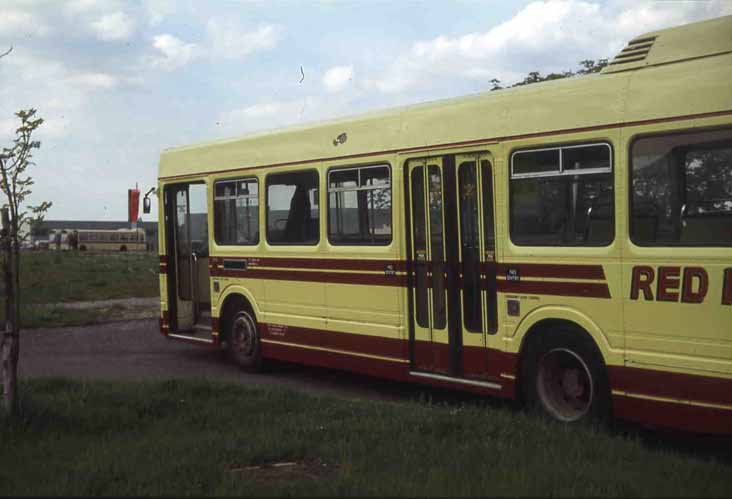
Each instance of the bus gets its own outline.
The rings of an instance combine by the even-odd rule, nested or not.
[[[239,138],[163,150],[159,165],[161,333],[170,339],[227,351],[240,366],[253,371],[271,359],[363,373],[367,375],[518,400],[556,420],[572,423],[613,417],[649,425],[718,434],[732,434],[732,38],[732,16],[644,34],[634,39],[599,73],[489,92]]]
[[[76,244],[76,249],[83,251],[114,251],[118,252],[137,251],[143,251],[147,250],[145,231],[140,228],[134,229],[56,229],[51,231],[49,249],[64,250],[74,249],[72,245]],[[73,238],[77,238],[74,244]]]

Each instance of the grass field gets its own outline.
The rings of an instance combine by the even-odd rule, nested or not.
[[[99,315],[100,310],[68,310],[61,307],[38,307],[33,305],[81,301],[91,301],[133,297],[151,297],[159,295],[158,264],[157,254],[143,253],[124,253],[92,254],[81,252],[62,252],[44,251],[40,252],[24,252],[21,256],[21,326],[26,327],[77,325],[94,323]],[[4,309],[0,306],[0,318],[4,319]]]
[[[0,495],[301,495],[452,496],[473,495],[590,496],[732,496],[732,455],[715,456],[666,446],[649,446],[638,439],[590,428],[569,429],[516,411],[502,404],[350,401],[304,394],[281,389],[247,388],[240,385],[198,381],[173,381],[137,384],[37,380],[22,386],[24,419],[11,425],[0,424]]]

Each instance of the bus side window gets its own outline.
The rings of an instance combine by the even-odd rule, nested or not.
[[[392,212],[390,171],[388,165],[380,165],[354,168],[340,168],[329,171],[328,192],[328,235],[330,243],[341,245],[351,244],[366,245],[388,245],[391,241],[392,230],[391,221]]]
[[[631,238],[637,245],[714,245],[727,246],[732,245],[732,130],[718,130],[640,138],[634,142],[631,150],[632,158]]]
[[[319,241],[319,206],[313,206],[311,200],[318,188],[319,179],[318,172],[314,170],[271,174],[266,177],[267,192],[267,239],[270,244],[297,244],[316,245]]]
[[[259,219],[258,180],[254,178],[220,181],[215,182],[214,197],[214,233],[217,244],[224,245],[256,245],[259,241]]]
[[[541,149],[517,151],[512,154],[510,190],[510,230],[512,242],[519,245],[542,246],[608,246],[614,239],[614,205],[613,200],[614,184],[612,166],[612,151],[608,143],[593,144],[561,146]]]

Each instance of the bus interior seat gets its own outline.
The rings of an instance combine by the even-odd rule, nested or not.
[[[680,240],[683,242],[723,242],[727,243],[732,242],[732,216],[727,214],[715,214],[711,215],[703,214],[705,215],[687,216],[684,220],[685,223],[681,230]]]
[[[312,233],[313,220],[311,216],[311,209],[309,197],[307,193],[307,189],[302,185],[298,185],[291,200],[288,216],[283,234],[282,240],[286,242],[301,242],[311,240],[310,236]],[[319,221],[315,219],[316,224]]]
[[[655,204],[648,202],[644,203],[636,203],[633,212],[638,214],[632,215],[632,236],[634,240],[646,242],[656,242],[658,234],[657,234],[659,223],[658,210]]]
[[[585,239],[586,242],[606,243],[612,240],[614,235],[614,227],[613,208],[610,204],[594,206],[587,221],[587,231]]]

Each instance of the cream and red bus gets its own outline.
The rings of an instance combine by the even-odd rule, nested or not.
[[[134,229],[118,229],[114,230],[92,229],[80,229],[75,231],[78,233],[78,239],[77,246],[80,251],[117,251],[121,252],[134,251],[146,251],[146,238],[144,229],[140,228]]]
[[[129,229],[55,229],[51,231],[49,245],[50,249],[64,250],[77,249],[81,251],[103,252],[112,251],[118,252],[137,251],[143,251],[147,250],[145,230],[141,228]],[[75,246],[72,240],[76,238]]]
[[[341,120],[163,151],[159,168],[161,332],[169,338],[227,350],[240,365],[254,370],[269,358],[509,398],[518,398],[560,421],[572,422],[607,416],[701,432],[732,433],[732,16],[645,34],[634,39],[599,73],[413,106]]]

